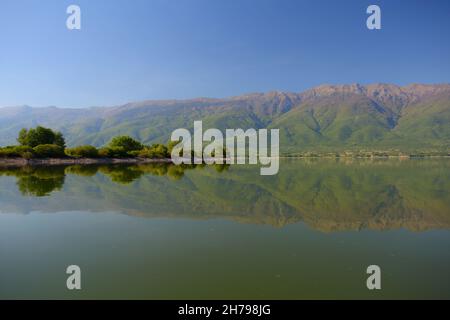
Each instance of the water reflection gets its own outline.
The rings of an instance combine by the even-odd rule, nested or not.
[[[80,165],[58,166],[47,167],[41,166],[30,166],[18,167],[0,168],[0,176],[13,176],[17,178],[17,185],[19,190],[23,195],[40,197],[45,196],[49,196],[52,192],[61,190],[65,181],[66,174],[70,174],[88,177],[92,177],[99,173],[101,173],[109,177],[112,182],[125,185],[129,184],[147,174],[159,176],[167,176],[174,180],[178,180],[182,178],[186,170],[205,167],[205,165],[184,165],[176,166],[172,164],[164,163],[152,163],[140,165],[126,165],[122,164],[110,165]],[[217,172],[222,172],[228,169],[229,165],[213,165]]]
[[[0,175],[4,175],[15,176],[17,179],[17,184],[18,188],[23,195],[42,197],[43,196],[49,196],[54,191],[62,189],[65,181],[65,171],[63,167],[50,168],[46,167],[35,168],[31,167],[21,167],[23,168],[5,169],[0,171]]]
[[[379,230],[405,228],[416,231],[450,228],[450,161],[446,159],[424,160],[386,160],[380,161],[358,160],[321,160],[282,161],[278,176],[260,176],[258,166],[177,166],[161,163],[138,165],[116,165],[4,168],[0,170],[0,211],[5,212],[29,213],[33,211],[52,212],[72,210],[101,212],[114,211],[130,215],[150,217],[168,217],[197,219],[224,218],[245,223],[264,224],[280,227],[301,221],[318,230],[325,231],[373,229]]]

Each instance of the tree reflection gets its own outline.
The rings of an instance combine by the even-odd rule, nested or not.
[[[17,177],[17,184],[20,191],[23,195],[42,197],[47,196],[54,191],[58,191],[62,189],[67,174],[90,177],[100,173],[108,177],[115,183],[126,185],[135,181],[147,174],[158,176],[167,176],[173,180],[180,180],[184,175],[185,171],[203,167],[206,165],[175,165],[168,163],[151,163],[147,164],[136,164],[98,165],[81,165],[59,166],[50,166],[46,167],[40,166],[30,166],[18,167],[0,168],[0,175],[13,176]],[[220,172],[226,169],[228,165],[215,165],[216,170]]]
[[[18,188],[23,195],[40,197],[49,196],[51,192],[62,189],[65,179],[65,174],[64,167],[24,167],[20,168],[9,169],[6,173],[8,175],[16,175]],[[3,170],[0,174],[4,174]]]
[[[24,201],[16,192],[13,179],[0,179],[0,204],[7,209],[8,205],[28,207],[22,210],[60,211],[67,208],[71,210],[109,210],[145,216],[202,218],[217,217],[229,218],[240,222],[269,224],[275,226],[280,226],[301,221],[318,230],[322,231],[405,228],[409,230],[448,229],[450,224],[450,164],[447,159],[401,161],[397,160],[365,160],[350,162],[324,159],[311,161],[285,160],[279,174],[274,176],[260,176],[259,168],[250,166],[236,166],[230,171],[227,166],[193,165],[176,166],[165,163],[122,165],[81,165],[61,167],[28,167],[0,169],[0,176],[9,175],[15,177],[19,190],[26,195],[40,197],[56,192],[46,201]],[[68,186],[61,191],[63,185],[66,180]]]

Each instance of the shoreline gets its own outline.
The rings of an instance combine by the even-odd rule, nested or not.
[[[157,163],[172,163],[172,159],[168,158],[155,159],[145,158],[33,158],[29,159],[21,158],[0,158],[0,167],[40,166],[76,165],[112,164],[134,164]],[[423,155],[419,156],[411,155],[404,155],[400,156],[396,155],[382,156],[343,156],[335,157],[328,155],[309,155],[307,156],[279,156],[280,159],[320,159],[318,158],[327,159],[399,159],[403,160],[410,159],[437,158],[450,158],[450,156],[444,155]]]
[[[130,164],[153,163],[170,163],[173,161],[170,159],[160,159],[138,158],[49,158],[35,159],[13,158],[0,158],[0,167],[5,166],[39,166],[43,165],[47,166],[70,165],[82,165],[105,164]]]

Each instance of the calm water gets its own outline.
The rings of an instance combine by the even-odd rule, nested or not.
[[[115,298],[180,299],[251,298],[255,299],[374,298],[450,298],[450,159],[435,160],[383,160],[373,161],[299,160],[283,161],[277,176],[260,176],[258,167],[207,167],[185,168],[157,165],[0,169],[0,298]],[[366,287],[366,267],[372,264],[380,265],[382,272],[382,291],[369,291]],[[82,291],[66,290],[66,267],[73,263],[82,268]]]

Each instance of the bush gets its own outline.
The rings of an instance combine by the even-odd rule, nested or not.
[[[98,153],[100,157],[109,158],[125,158],[130,156],[126,150],[122,147],[104,147],[106,148],[101,148]]]
[[[155,158],[160,159],[167,158],[171,157],[167,147],[165,145],[159,144],[155,144],[150,147],[146,147],[139,152],[137,156],[144,158],[150,158],[154,159]]]
[[[74,148],[66,148],[65,150],[65,154],[71,157],[78,158],[96,158],[100,155],[98,149],[93,146],[87,145],[83,146],[79,146]]]
[[[44,145],[39,145],[33,148],[34,152],[37,157],[44,158],[54,158],[63,157],[65,156],[64,149],[60,146],[53,144],[42,144]]]
[[[100,148],[98,151],[98,156],[101,158],[105,158],[109,157],[109,148]]]
[[[121,148],[126,152],[134,151],[135,150],[139,150],[143,149],[144,146],[139,142],[129,136],[117,136],[112,139],[108,146],[111,149],[117,148]]]
[[[26,151],[28,152],[23,152],[21,156],[22,158],[26,159],[30,159],[34,157],[34,154],[31,152],[30,152]]]
[[[130,157],[139,157],[139,156],[142,151],[138,150],[133,150],[135,151],[131,151],[127,153]]]
[[[0,148],[0,157],[2,158],[6,158],[11,157],[11,153],[9,149],[7,148]]]
[[[20,144],[24,146],[35,147],[39,145],[52,144],[58,145],[63,148],[65,147],[65,141],[63,136],[60,132],[56,132],[50,129],[40,126],[35,127],[37,128],[28,129],[22,129],[19,133],[17,140]]]
[[[9,147],[0,148],[0,157],[8,158],[19,157],[25,158],[28,159],[33,157],[34,153],[32,148],[27,146],[7,146]]]

